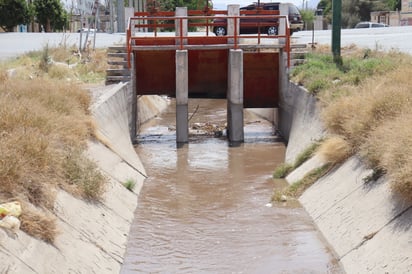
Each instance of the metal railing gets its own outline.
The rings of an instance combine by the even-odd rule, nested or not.
[[[261,12],[241,11],[240,16],[228,16],[226,11],[220,11],[208,10],[206,11],[189,11],[189,16],[176,16],[174,12],[158,12],[154,13],[144,12],[135,13],[134,17],[129,18],[126,43],[128,55],[129,66],[130,68],[130,59],[132,51],[151,50],[193,50],[200,49],[204,50],[211,49],[259,49],[282,48],[287,54],[287,66],[290,67],[290,33],[288,16],[278,15],[277,11],[273,13],[269,11]],[[226,26],[233,23],[233,35],[217,36],[212,32],[213,27],[218,26]],[[275,25],[281,34],[269,35],[259,30]],[[256,34],[240,34],[239,29],[243,27],[254,27],[258,30]],[[201,30],[194,32],[188,32],[192,28],[198,28]],[[283,25],[284,29],[280,31],[278,27]],[[263,43],[263,41],[272,41],[269,43]],[[271,19],[270,23],[266,22]],[[283,24],[279,23],[284,20]]]

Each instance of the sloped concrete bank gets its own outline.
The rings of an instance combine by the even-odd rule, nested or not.
[[[97,125],[99,138],[103,142],[91,141],[86,155],[96,162],[101,171],[110,180],[101,203],[89,203],[74,197],[64,191],[58,190],[55,206],[55,211],[59,233],[53,246],[44,242],[33,238],[21,231],[14,234],[0,228],[0,273],[119,273],[126,248],[128,233],[132,222],[135,209],[137,205],[138,195],[146,175],[142,164],[132,145],[129,131],[131,118],[131,90],[128,84],[120,84],[107,87],[95,88],[96,99],[92,108],[92,112]],[[143,112],[139,114],[141,122],[153,117],[167,105],[167,101],[160,97],[147,97],[140,100],[145,106],[141,108]],[[134,192],[128,190],[121,184],[127,180],[133,180],[136,184]]]
[[[346,273],[412,273],[412,213],[411,204],[393,196],[390,190],[390,181],[384,177],[375,182],[365,183],[363,179],[373,172],[365,167],[357,156],[354,156],[319,180],[304,193],[299,199],[325,238],[333,248]],[[286,162],[293,163],[297,155],[307,147],[312,142],[319,139],[326,134],[319,117],[319,110],[316,104],[316,99],[309,95],[306,90],[290,82],[288,87],[281,95],[282,100],[279,111],[279,126],[282,133],[287,139]],[[304,177],[307,172],[322,165],[322,161],[315,156],[293,172],[286,178],[290,184]]]

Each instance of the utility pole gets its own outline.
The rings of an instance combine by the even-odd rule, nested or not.
[[[124,0],[118,0],[117,3],[117,31],[120,32],[125,32],[125,18],[124,11],[125,13],[124,4]]]
[[[332,51],[334,62],[339,65],[341,65],[342,64],[341,51],[340,52],[341,46],[341,14],[342,0],[332,0],[332,10],[333,14],[332,21]]]
[[[109,4],[110,20],[110,33],[114,33],[114,13],[113,0],[109,0]]]

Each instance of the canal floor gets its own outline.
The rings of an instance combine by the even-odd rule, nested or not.
[[[145,165],[148,175],[139,197],[135,218],[131,228],[125,260],[121,273],[342,273],[332,254],[308,215],[297,201],[270,204],[271,196],[275,187],[284,187],[286,182],[272,180],[272,174],[276,166],[284,160],[285,146],[274,133],[272,124],[250,113],[245,110],[245,142],[238,147],[231,147],[221,129],[225,127],[226,119],[226,100],[189,100],[190,140],[188,144],[177,149],[175,138],[175,106],[173,100],[165,113],[142,126],[136,147],[137,152]]]

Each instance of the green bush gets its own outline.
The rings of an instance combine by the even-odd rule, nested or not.
[[[293,166],[291,164],[283,163],[276,168],[273,174],[273,178],[284,178],[293,170]]]

